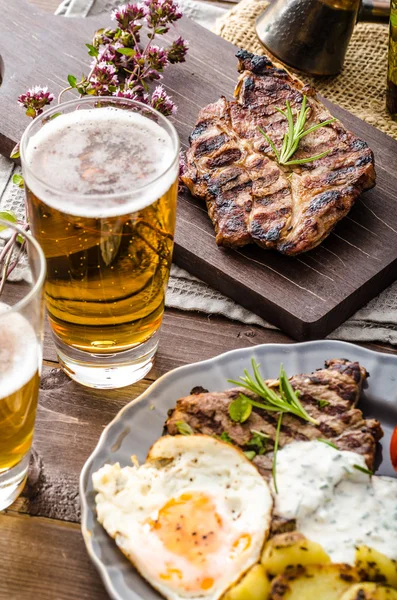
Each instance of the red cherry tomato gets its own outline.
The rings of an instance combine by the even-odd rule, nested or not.
[[[393,467],[396,472],[397,470],[397,426],[396,426],[393,432],[390,443],[390,456]]]

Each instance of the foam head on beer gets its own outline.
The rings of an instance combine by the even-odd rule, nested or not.
[[[16,312],[9,312],[9,314],[5,315],[9,310],[9,306],[1,301],[0,304],[1,342],[0,349],[0,400],[10,396],[20,389],[32,379],[38,370],[40,358],[38,342],[33,328],[24,316]]]
[[[30,170],[25,175],[27,186],[47,205],[75,216],[104,218],[140,210],[154,202],[166,192],[175,180],[178,166],[175,157],[175,143],[168,132],[153,120],[136,112],[113,107],[102,107],[75,111],[59,115],[46,123],[29,140],[26,148],[25,161]]]

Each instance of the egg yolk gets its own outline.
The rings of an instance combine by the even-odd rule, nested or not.
[[[160,509],[157,520],[151,522],[151,527],[163,544],[170,552],[182,556],[191,563],[200,568],[206,563],[208,554],[216,553],[220,548],[222,541],[222,519],[216,511],[216,507],[211,498],[202,493],[194,494],[186,493],[175,499],[171,499]]]

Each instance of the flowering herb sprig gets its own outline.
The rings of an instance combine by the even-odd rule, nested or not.
[[[19,104],[26,109],[26,115],[29,117],[34,118],[41,114],[45,106],[50,104],[54,99],[54,94],[50,93],[47,87],[34,86],[34,87],[28,90],[25,94],[21,94],[18,99],[18,104]]]
[[[167,33],[172,25],[183,16],[174,0],[146,0],[137,4],[125,4],[114,10],[111,17],[115,24],[115,28],[106,28],[97,30],[91,44],[86,44],[89,55],[92,59],[90,72],[79,79],[73,75],[68,75],[68,87],[62,90],[58,98],[59,103],[66,91],[75,90],[81,95],[122,97],[137,100],[153,107],[166,116],[175,114],[176,106],[161,84],[151,89],[152,82],[161,80],[165,69],[171,64],[184,62],[189,44],[179,36],[171,44],[164,48],[154,43],[155,39]],[[54,100],[54,95],[45,87],[36,86],[19,96],[18,103],[25,108],[27,116],[34,118],[41,114],[44,108]],[[13,158],[19,158],[19,150],[17,146],[12,153]]]
[[[9,237],[3,240],[3,244],[0,247],[0,296],[2,294],[6,280],[16,267],[24,251],[26,243],[25,238],[16,232],[13,232]],[[17,224],[26,232],[29,228],[26,223],[19,223],[17,217],[14,212],[8,210],[4,211],[0,211],[0,219],[11,224]],[[13,179],[14,183],[20,187],[23,187],[23,180],[21,176],[14,174]],[[7,225],[0,224],[0,233],[8,229]]]

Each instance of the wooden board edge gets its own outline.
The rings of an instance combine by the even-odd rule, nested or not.
[[[297,341],[306,341],[324,338],[335,330],[358,310],[382,291],[395,280],[397,268],[397,258],[381,271],[330,310],[325,316],[311,320],[304,320],[289,313],[257,293],[247,294],[246,286],[229,280],[228,276],[213,269],[200,269],[202,280],[236,302],[274,325]],[[197,261],[197,257],[192,251],[180,246],[176,241],[173,260],[178,266],[187,270]]]

